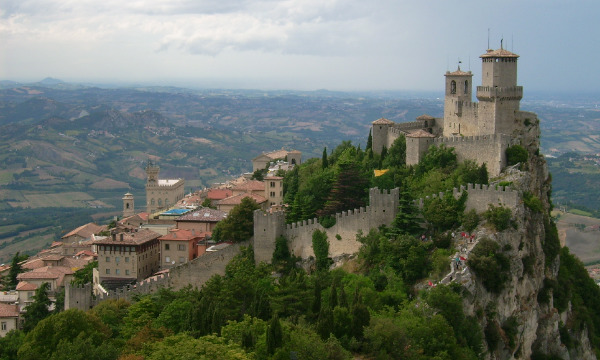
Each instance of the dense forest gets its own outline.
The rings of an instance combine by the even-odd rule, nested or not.
[[[278,238],[271,264],[255,264],[252,247],[246,248],[229,263],[223,276],[214,276],[199,289],[190,287],[179,291],[164,289],[154,294],[139,297],[132,303],[121,300],[107,300],[87,312],[76,310],[49,312],[44,287],[38,289],[23,331],[14,331],[0,341],[0,359],[334,359],[477,359],[498,348],[514,346],[517,326],[514,319],[500,323],[493,320],[493,310],[467,317],[463,308],[464,287],[457,284],[431,286],[450,271],[453,248],[451,232],[469,232],[483,225],[499,231],[515,226],[510,208],[492,207],[485,213],[465,212],[465,198],[444,197],[428,199],[420,211],[411,201],[416,197],[450,189],[461,184],[489,182],[486,167],[470,162],[458,163],[452,148],[432,147],[418,166],[408,167],[404,164],[405,141],[402,137],[379,156],[345,141],[332,151],[324,149],[322,159],[311,159],[284,176],[285,198],[290,207],[287,216],[289,222],[315,217],[325,226],[335,220],[331,215],[339,210],[366,205],[368,187],[400,188],[400,210],[393,224],[356,236],[363,246],[355,258],[334,269],[328,254],[329,239],[325,233],[317,230],[313,234],[314,260],[307,263],[291,255],[285,238]],[[549,260],[561,256],[558,281],[545,283],[546,292],[540,293],[538,301],[547,303],[551,297],[561,312],[570,302],[577,314],[576,323],[562,325],[560,341],[566,346],[575,346],[576,340],[570,336],[569,328],[587,328],[594,349],[600,349],[600,290],[589,278],[580,262],[559,245],[555,227],[549,222],[544,252]],[[468,263],[490,293],[497,293],[506,285],[509,262],[498,244],[483,239],[473,250]],[[524,194],[525,206],[536,212],[544,211],[540,201],[533,194]],[[516,146],[509,151],[509,163],[517,165],[528,153]],[[218,231],[223,238],[233,238],[236,227],[226,224]],[[239,210],[234,218],[242,221],[252,212]],[[554,359],[547,355],[534,352],[533,359]],[[383,175],[375,176],[374,169],[387,169]],[[484,316],[488,316],[487,327],[480,327]]]

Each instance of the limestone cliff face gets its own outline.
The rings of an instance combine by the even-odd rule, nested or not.
[[[492,348],[486,341],[485,359],[529,359],[533,353],[537,353],[557,356],[563,359],[595,359],[585,330],[577,334],[572,334],[579,342],[578,346],[570,350],[560,343],[559,324],[567,322],[571,315],[569,310],[561,314],[554,308],[551,293],[547,302],[537,300],[544,287],[544,279],[556,280],[560,263],[559,255],[547,261],[544,251],[544,245],[549,218],[551,182],[544,157],[538,154],[540,132],[535,114],[527,113],[520,120],[530,119],[520,129],[521,144],[529,151],[529,161],[522,166],[522,170],[510,168],[502,174],[502,181],[511,181],[521,194],[529,192],[541,200],[543,207],[542,212],[532,210],[523,204],[523,199],[521,195],[521,203],[513,213],[513,220],[516,227],[497,233],[490,225],[482,224],[477,230],[477,238],[486,237],[497,242],[500,246],[502,253],[510,259],[510,270],[508,278],[502,290],[495,294],[487,290],[480,279],[472,272],[462,277],[461,282],[465,289],[464,304],[466,313],[477,317],[486,332],[497,334],[496,347]]]

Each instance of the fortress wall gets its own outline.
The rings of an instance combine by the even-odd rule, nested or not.
[[[479,109],[479,104],[476,102],[457,101],[452,99],[446,101],[445,109],[445,119],[444,136],[450,137],[454,133],[458,133],[470,136],[480,134],[478,121]]]
[[[454,197],[458,199],[462,194],[464,190],[468,192],[465,212],[474,209],[479,213],[488,210],[490,204],[496,206],[502,206],[507,207],[514,211],[516,209],[521,206],[519,195],[517,191],[511,190],[504,187],[500,187],[478,184],[467,184],[467,186],[462,186],[459,188],[455,188],[452,190]],[[424,199],[422,198],[415,201],[416,205],[420,208],[422,208],[426,199],[431,197],[427,197]],[[431,198],[439,197],[443,197],[445,193],[441,192],[437,194],[432,195]]]
[[[366,233],[372,228],[391,223],[395,217],[399,201],[399,189],[380,191],[377,187],[369,190],[370,205],[365,208],[350,210],[335,214],[336,224],[326,230],[314,219],[306,220],[286,225],[283,213],[263,214],[258,209],[255,213],[255,262],[264,261],[270,263],[277,232],[272,229],[281,229],[281,235],[285,236],[289,242],[290,251],[296,256],[307,258],[314,255],[312,247],[312,233],[317,229],[326,232],[330,245],[329,256],[337,256],[345,254],[351,254],[357,252],[361,245],[356,239],[356,234],[360,230]],[[341,236],[340,240],[336,239],[336,235]]]
[[[233,257],[239,253],[242,246],[248,246],[253,243],[250,241],[240,243],[236,243],[216,252],[207,252],[203,255],[189,262],[170,269],[169,276],[170,279],[169,284],[173,290],[179,290],[191,284],[195,287],[199,288],[214,275],[224,275],[226,266]]]

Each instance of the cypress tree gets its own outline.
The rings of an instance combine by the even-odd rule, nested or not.
[[[281,347],[282,343],[282,330],[281,325],[276,314],[271,320],[268,327],[266,340],[267,344],[267,351],[269,354],[273,354],[277,348]]]
[[[321,285],[319,279],[316,279],[315,282],[314,291],[314,295],[312,304],[311,308],[313,313],[317,315],[320,311],[321,307]]]
[[[19,253],[18,251],[13,258],[11,263],[11,267],[9,271],[5,285],[10,290],[15,289],[18,283],[17,276],[19,273],[23,272],[21,265],[19,263],[20,258]]]
[[[37,324],[37,323],[50,315],[49,306],[51,305],[51,301],[48,296],[47,292],[50,287],[48,283],[44,282],[37,288],[33,297],[33,302],[27,306],[27,310],[23,317],[25,318],[24,329],[27,332],[31,331]]]
[[[317,323],[317,332],[325,342],[329,338],[334,326],[333,311],[327,307],[322,307]]]
[[[322,155],[322,169],[326,169],[328,166],[328,161],[326,147],[324,147]]]
[[[345,292],[344,287],[343,285],[340,285],[339,300],[339,306],[347,308],[349,307],[348,305],[347,296]]]
[[[332,284],[330,293],[329,302],[329,308],[333,310],[338,304],[338,298],[336,286],[335,284]]]
[[[371,149],[372,151],[372,129],[370,129],[368,137],[367,144],[365,150]]]

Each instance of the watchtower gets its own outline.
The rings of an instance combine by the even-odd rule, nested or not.
[[[156,165],[150,160],[148,160],[145,170],[147,175],[147,186],[150,185],[154,186],[157,185],[158,181],[158,176],[160,171],[160,167]]]
[[[496,50],[488,49],[485,54],[481,55],[482,63],[482,86],[477,86],[477,98],[479,101],[479,122],[480,134],[495,134],[499,133],[511,135],[515,125],[515,112],[519,110],[520,104],[523,94],[523,87],[517,85],[517,60],[520,56],[502,48],[501,42],[501,48]]]
[[[477,130],[477,124],[473,116],[471,111],[467,111],[463,115],[463,108],[469,108],[472,100],[472,75],[471,71],[466,72],[461,70],[459,65],[456,71],[453,72],[447,71],[445,75],[445,89],[444,122],[443,136],[455,136],[461,134],[473,135]]]
[[[128,192],[124,195],[122,199],[123,201],[123,217],[126,218],[134,215],[135,214],[134,207],[134,198],[132,194]]]

